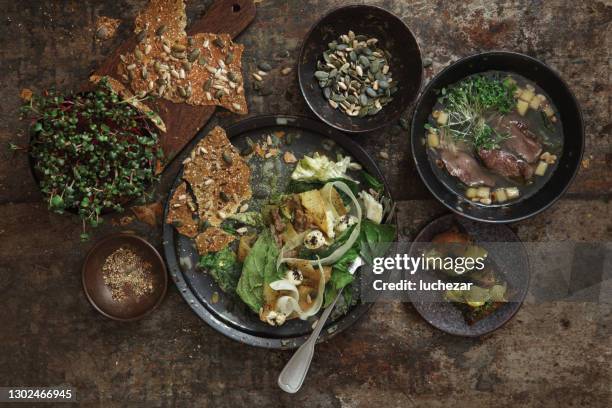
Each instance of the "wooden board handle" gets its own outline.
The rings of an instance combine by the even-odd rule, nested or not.
[[[199,129],[205,125],[215,111],[215,106],[195,106],[182,103],[178,104],[162,99],[158,99],[153,103],[146,103],[159,114],[166,125],[168,132],[161,134],[161,145],[166,157],[166,163],[170,162],[192,139]],[[193,22],[187,29],[187,33],[191,35],[202,32],[213,33],[228,33],[233,39],[244,30],[255,18],[256,8],[253,0],[217,0],[213,4],[201,18]],[[93,74],[117,77],[117,66],[120,60],[119,56],[132,51],[136,45],[136,36],[133,35],[116,49],[99,67]]]
[[[205,15],[188,27],[188,33],[193,34],[202,32],[223,33],[228,33],[233,39],[244,30],[255,19],[256,8],[253,0],[218,0],[207,10]]]

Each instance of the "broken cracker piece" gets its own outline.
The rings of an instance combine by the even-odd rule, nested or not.
[[[201,256],[210,252],[217,252],[228,246],[236,237],[217,227],[209,227],[203,232],[197,235],[195,239],[198,252]]]
[[[183,0],[150,0],[147,6],[137,16],[135,20],[135,32],[137,35],[144,30],[144,34],[140,36],[147,38],[158,37],[173,40],[177,40],[186,36],[185,30],[187,22],[185,10],[185,5]]]
[[[206,34],[202,33],[189,37],[181,37],[174,39],[148,38],[136,46],[134,52],[123,56],[117,71],[129,84],[136,95],[152,94],[177,103],[186,103],[194,105],[219,105],[235,113],[248,114],[241,68],[241,61],[244,45],[234,44],[228,34]]]
[[[184,166],[183,179],[188,182],[196,198],[200,219],[208,221],[212,226],[219,226],[226,217],[237,212],[243,202],[251,198],[250,177],[251,171],[248,165],[240,155],[238,151],[230,142],[225,132],[221,127],[217,126],[195,146],[192,155]]]
[[[187,190],[187,186],[185,182],[182,182],[176,189],[170,201],[166,222],[173,225],[179,233],[188,237],[192,238],[198,235],[198,226],[197,221],[193,219],[196,208],[190,193]]]

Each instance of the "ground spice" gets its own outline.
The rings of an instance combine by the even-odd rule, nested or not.
[[[112,297],[115,301],[122,302],[131,296],[137,299],[145,295],[153,292],[153,282],[152,265],[148,262],[144,261],[140,256],[128,248],[121,247],[108,256],[103,265],[103,279],[105,283],[111,290]]]

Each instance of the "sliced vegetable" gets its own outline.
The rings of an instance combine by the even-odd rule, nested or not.
[[[383,209],[382,204],[366,191],[362,191],[359,195],[364,205],[365,215],[366,218],[372,221],[380,224],[382,221],[383,213]]]
[[[305,320],[318,313],[323,304],[326,281],[325,280],[323,267],[319,261],[317,265],[320,272],[320,277],[317,291],[317,295],[313,304],[308,309],[303,310],[299,303],[299,292],[296,286],[285,280],[281,280],[270,284],[273,289],[280,291],[287,291],[291,292],[290,295],[284,295],[279,297],[276,302],[275,310],[289,316],[294,313],[301,319]]]
[[[545,161],[540,161],[537,166],[535,170],[534,174],[538,176],[544,176],[546,172],[548,167],[548,163]]]
[[[322,265],[332,265],[340,259],[353,245],[357,240],[359,236],[362,217],[362,209],[357,199],[349,187],[343,182],[336,181],[331,183],[333,187],[341,191],[349,197],[352,201],[351,210],[353,214],[357,219],[357,222],[353,228],[349,237],[343,244],[326,257],[319,260]],[[296,240],[286,243],[280,252],[277,263],[277,267],[286,262],[303,261],[303,259],[297,258],[284,258],[285,253],[298,247],[302,241]],[[313,260],[306,260],[314,265],[319,261]],[[299,239],[303,239],[303,234],[299,234]]]

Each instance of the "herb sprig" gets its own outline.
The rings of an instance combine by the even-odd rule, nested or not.
[[[30,117],[33,121],[31,127],[32,137],[29,152],[33,159],[41,190],[46,197],[50,210],[62,214],[67,208],[76,210],[83,222],[82,239],[87,239],[86,224],[95,227],[102,222],[101,214],[104,209],[122,211],[126,202],[144,195],[146,187],[156,179],[154,171],[155,160],[162,157],[162,152],[158,145],[158,136],[147,120],[147,116],[139,112],[112,90],[107,81],[103,78],[91,92],[64,95],[54,90],[47,91],[40,95],[34,95],[28,104],[21,107],[22,117]]]
[[[463,141],[471,144],[477,149],[492,149],[498,146],[507,136],[499,133],[486,123],[485,116],[493,111],[503,114],[509,113],[515,105],[514,93],[517,86],[511,81],[503,81],[499,79],[481,75],[476,75],[466,79],[455,85],[441,90],[440,102],[445,106],[445,110],[448,114],[448,122],[442,127],[448,130],[455,140]]]

